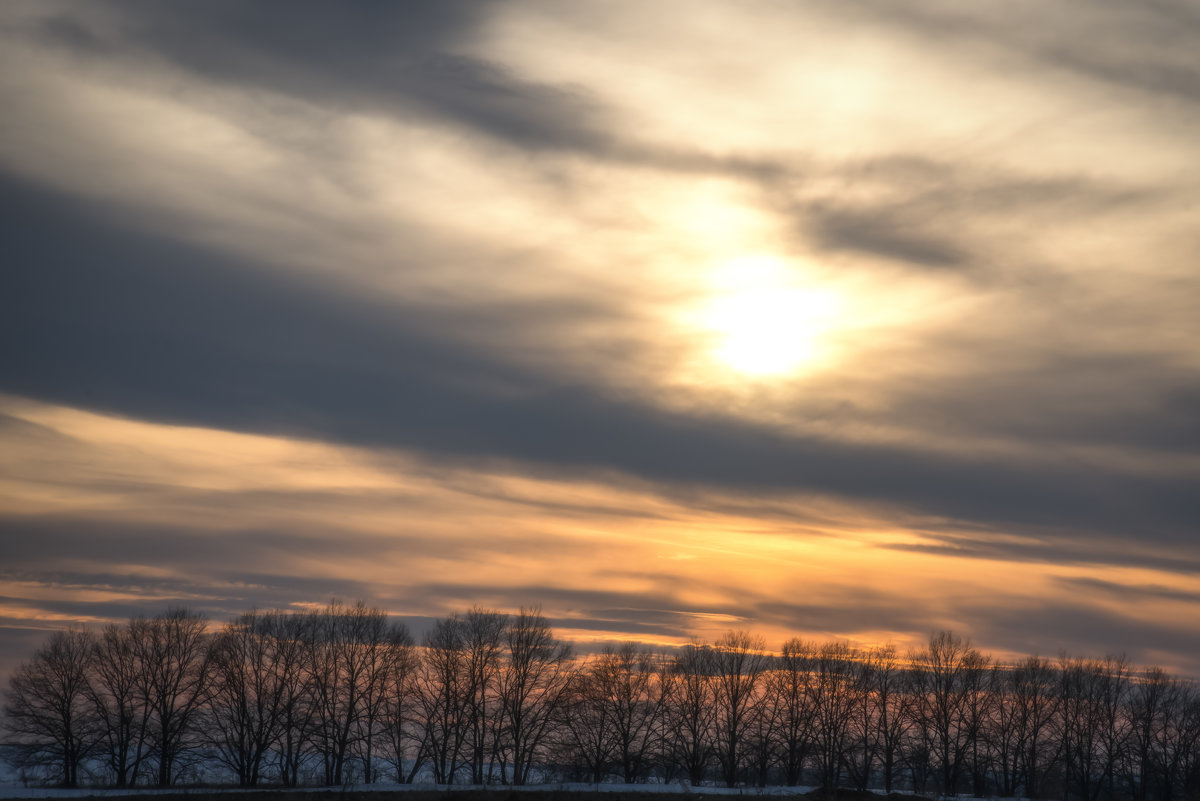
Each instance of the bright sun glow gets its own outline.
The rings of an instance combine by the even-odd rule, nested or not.
[[[744,374],[764,376],[789,373],[814,364],[826,355],[825,335],[837,324],[840,304],[836,295],[826,289],[801,285],[795,274],[776,258],[750,255],[722,265],[712,276],[714,295],[702,316],[703,324],[719,336],[713,354],[719,361]]]

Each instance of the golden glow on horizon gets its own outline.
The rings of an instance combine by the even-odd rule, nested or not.
[[[160,603],[168,594],[198,605],[251,605],[252,592],[288,588],[292,576],[304,581],[270,603],[321,604],[339,587],[354,586],[394,614],[436,616],[477,604],[508,610],[538,602],[559,624],[559,634],[584,644],[632,639],[663,645],[680,645],[692,637],[713,640],[731,628],[750,628],[774,647],[788,638],[846,639],[861,647],[891,641],[903,651],[942,627],[969,634],[972,608],[1000,605],[1032,609],[1078,598],[1070,578],[1192,591],[1196,584],[1164,571],[1097,566],[1073,567],[895,549],[923,541],[921,521],[904,520],[900,510],[855,508],[825,497],[775,497],[750,505],[742,498],[709,491],[699,503],[638,482],[524,475],[515,465],[453,468],[424,465],[417,454],[388,453],[285,438],[140,422],[0,395],[0,413],[28,424],[0,431],[0,511],[64,521],[99,519],[112,527],[148,532],[186,518],[180,562],[147,553],[104,561],[68,549],[46,569],[50,578],[35,580],[18,573],[0,574],[0,626],[55,627],[66,621],[46,601]],[[1121,615],[1142,620],[1189,619],[1186,603],[1134,597],[1122,604]],[[286,551],[247,535],[247,529],[288,533]],[[902,630],[890,610],[902,606],[923,621],[921,630]],[[35,458],[50,437],[59,447],[53,460]],[[231,558],[247,574],[228,577]],[[993,643],[976,643],[1001,656]]]

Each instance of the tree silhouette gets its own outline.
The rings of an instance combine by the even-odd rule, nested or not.
[[[21,665],[11,677],[4,709],[7,728],[12,738],[18,766],[23,768],[46,765],[56,767],[62,787],[78,786],[80,766],[89,755],[97,739],[97,728],[89,702],[89,681],[94,653],[94,637],[86,630],[72,629],[54,633],[32,660]]]

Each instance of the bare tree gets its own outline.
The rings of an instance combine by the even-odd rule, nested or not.
[[[321,760],[324,785],[342,784],[344,764],[348,752],[353,718],[350,711],[358,708],[358,661],[351,656],[353,662],[346,665],[347,651],[341,642],[349,633],[342,619],[345,607],[336,600],[324,609],[310,613],[307,632],[305,660],[309,681],[309,701],[312,713],[307,735]]]
[[[901,669],[894,646],[887,645],[878,649],[873,657],[874,667],[868,689],[874,708],[875,739],[885,792],[892,793],[905,742],[911,729],[913,716],[910,673]]]
[[[151,780],[166,785],[201,776],[205,767],[224,766],[246,787],[276,779],[293,786],[316,774],[328,783],[375,780],[386,762],[404,782],[429,769],[440,784],[466,779],[519,785],[554,775],[591,781],[708,780],[714,767],[724,784],[765,783],[774,775],[795,786],[814,774],[831,791],[844,781],[861,790],[880,780],[889,793],[907,766],[915,791],[1062,797],[1063,801],[1187,801],[1200,796],[1200,690],[1155,668],[1136,674],[1124,660],[1026,659],[1015,665],[997,665],[959,638],[941,632],[905,666],[889,646],[860,653],[837,641],[817,647],[789,639],[778,656],[767,655],[761,639],[733,631],[713,646],[693,642],[668,659],[636,643],[611,646],[584,663],[574,662],[537,608],[511,617],[479,609],[437,621],[421,649],[378,609],[334,603],[316,613],[250,612],[208,636],[203,618],[181,609],[93,633],[58,632],[13,676],[4,706],[9,761],[72,785],[91,775],[124,787]]]
[[[364,782],[373,783],[378,779],[377,757],[382,747],[386,752],[393,723],[389,719],[389,701],[397,696],[395,690],[406,686],[406,673],[412,661],[413,642],[407,628],[401,624],[387,622],[383,612],[371,609],[369,614],[360,620],[357,627],[356,648],[362,665],[360,697],[361,704],[356,723],[357,736],[352,746],[362,765]]]
[[[804,767],[813,747],[814,706],[811,685],[812,676],[813,646],[794,637],[783,644],[776,669],[768,675],[769,695],[778,709],[779,722],[780,760],[783,769],[785,782],[789,787],[802,783]]]
[[[1064,656],[1060,664],[1059,714],[1055,720],[1056,738],[1060,744],[1064,776],[1064,798],[1074,796],[1087,801],[1097,801],[1103,795],[1114,796],[1118,770],[1125,758],[1131,734],[1127,703],[1130,686],[1130,669],[1124,658],[1097,660],[1068,659]]]
[[[210,652],[204,617],[184,609],[172,609],[164,614],[150,618],[135,618],[130,623],[131,642],[137,661],[137,688],[141,701],[149,711],[151,739],[158,764],[157,784],[164,787],[174,782],[181,759],[192,745],[197,721],[206,699]]]
[[[758,689],[759,698],[752,706],[750,719],[744,740],[745,760],[750,778],[757,787],[764,787],[768,784],[771,772],[779,760],[780,752],[780,736],[783,719],[782,711],[772,693],[771,671],[767,671]]]
[[[1193,684],[1186,688],[1186,696],[1184,706],[1181,712],[1179,749],[1181,753],[1179,768],[1181,783],[1179,797],[1185,799],[1200,798],[1200,690]]]
[[[385,740],[388,751],[387,759],[391,762],[398,782],[411,783],[423,765],[420,730],[417,724],[418,705],[416,675],[419,657],[410,640],[397,646],[389,666],[390,675],[385,678],[383,700]],[[405,767],[406,760],[410,765]]]
[[[55,632],[30,662],[22,663],[11,677],[4,707],[4,726],[12,738],[21,767],[48,767],[57,772],[62,787],[78,786],[80,766],[91,751],[96,740],[96,728],[89,700],[89,674],[94,654],[94,636],[85,630],[72,629]]]
[[[667,735],[672,761],[683,769],[692,785],[703,781],[715,755],[716,708],[714,682],[715,662],[713,648],[698,642],[684,646],[673,659],[668,675],[670,682],[667,698]]]
[[[467,743],[472,782],[479,785],[490,779],[499,730],[500,713],[497,688],[507,617],[500,612],[473,607],[463,618],[463,628],[467,673],[467,694],[469,710]]]
[[[268,612],[260,615],[259,625],[265,635],[273,639],[273,667],[279,692],[278,696],[279,732],[274,751],[279,779],[284,786],[297,787],[301,780],[301,766],[305,759],[306,746],[316,709],[312,699],[313,682],[310,661],[314,624],[314,616],[281,612]]]
[[[91,676],[88,688],[90,701],[98,724],[98,753],[116,786],[122,788],[135,784],[144,763],[149,757],[149,710],[139,689],[139,659],[129,627],[112,624],[105,627],[95,642]]]
[[[1021,669],[1017,667],[1007,670],[1000,666],[993,666],[994,676],[993,684],[997,701],[992,715],[986,723],[983,736],[987,746],[990,771],[1000,795],[1012,797],[1022,785],[1022,761],[1026,736],[1024,716],[1015,700],[1020,681],[1018,675]]]
[[[972,747],[972,723],[969,719],[968,704],[973,688],[968,675],[979,662],[979,654],[966,642],[949,632],[941,632],[932,636],[926,649],[915,654],[913,658],[918,684],[916,688],[916,707],[917,719],[936,771],[939,789],[945,793],[956,793]]]
[[[870,649],[864,652],[855,652],[852,659],[851,678],[847,689],[851,696],[851,714],[848,748],[845,764],[849,779],[859,792],[867,790],[881,754],[880,720],[887,712],[881,708],[879,694],[876,690],[878,675],[884,668],[885,651],[878,649]]]
[[[440,784],[453,784],[462,755],[471,716],[471,691],[469,683],[469,668],[466,661],[466,639],[464,622],[458,615],[452,615],[448,618],[437,620],[425,639],[424,648],[417,675],[418,695],[420,701],[421,759],[430,765],[436,782]]]
[[[503,765],[511,767],[511,782],[516,785],[527,785],[532,770],[543,749],[563,702],[570,675],[570,647],[557,640],[539,608],[523,609],[510,621],[505,633],[506,647],[504,663],[499,682],[499,692],[502,720],[501,751],[504,756]],[[505,766],[504,781],[510,780]]]
[[[587,668],[592,680],[590,684],[593,702],[603,707],[604,716],[611,724],[610,729],[613,740],[612,751],[616,769],[624,782],[631,783],[643,777],[661,734],[661,726],[665,705],[659,660],[653,652],[631,641],[618,646],[606,646]]]
[[[755,705],[759,700],[759,681],[767,665],[765,640],[742,631],[731,631],[721,637],[713,648],[714,668],[713,682],[716,711],[716,753],[725,784],[730,787],[737,785],[741,765],[743,740]]]
[[[253,787],[259,784],[271,752],[277,748],[287,721],[287,706],[299,660],[296,647],[281,631],[277,623],[280,614],[252,611],[231,622],[214,638],[210,667],[211,678],[208,726],[208,739],[220,761],[236,775],[240,786]]]
[[[597,679],[589,669],[574,670],[569,678],[558,722],[555,752],[572,777],[593,783],[603,782],[613,762],[615,725],[609,705],[601,702]]]
[[[1012,742],[1016,758],[1010,770],[1003,770],[1002,775],[1013,775],[1014,781],[1005,788],[1009,794],[1015,794],[1019,787],[1027,797],[1038,797],[1042,791],[1042,778],[1047,775],[1061,750],[1061,744],[1055,744],[1053,733],[1060,712],[1060,698],[1056,692],[1059,680],[1054,666],[1047,660],[1032,655],[1021,662],[1004,676],[999,685],[1006,688],[1001,694],[997,707],[997,718],[1002,721],[1007,719],[1012,734],[1002,733],[999,739]]]
[[[984,731],[994,709],[995,697],[993,682],[995,675],[990,669],[990,658],[971,648],[963,659],[963,735],[966,741],[965,755],[971,780],[973,793],[977,797],[984,797],[986,790],[989,763]]]
[[[382,610],[367,607],[361,600],[348,607],[334,601],[324,610],[312,615],[312,636],[309,643],[308,659],[313,706],[312,738],[322,759],[326,785],[339,785],[348,782],[351,756],[357,752],[365,781],[373,781],[375,772],[373,762],[382,716],[385,682],[392,672],[390,662],[397,650],[409,646],[409,637],[404,627],[390,626]]]
[[[1194,703],[1191,688],[1155,666],[1134,681],[1128,700],[1128,713],[1131,730],[1129,757],[1126,770],[1126,779],[1131,797],[1138,801],[1153,799],[1170,801],[1181,792],[1184,778],[1185,752],[1188,743],[1196,741],[1189,709]]]
[[[864,703],[865,686],[864,675],[856,654],[848,643],[834,643],[823,644],[816,652],[812,667],[813,673],[810,688],[814,717],[815,754],[822,786],[832,793],[839,787],[843,767],[847,767],[852,727]],[[869,772],[871,758],[868,754],[859,770],[864,775]]]

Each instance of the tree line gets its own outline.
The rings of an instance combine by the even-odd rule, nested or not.
[[[889,645],[860,651],[843,642],[790,641],[771,653],[762,639],[743,631],[665,651],[633,643],[610,645],[588,657],[575,657],[536,608],[511,615],[477,608],[437,620],[420,643],[379,609],[336,603],[308,613],[253,611],[213,630],[202,616],[180,609],[103,628],[59,631],[11,677],[4,705],[4,756],[24,777],[73,787],[85,783],[122,787],[219,781],[246,786],[339,785],[385,781],[523,785],[543,781],[720,783],[728,786],[781,784],[1090,801],[1200,799],[1200,695],[1194,685],[1157,669],[1135,670],[1125,659],[1027,658],[1014,665],[999,663],[949,632],[938,633],[921,649],[902,654]]]

